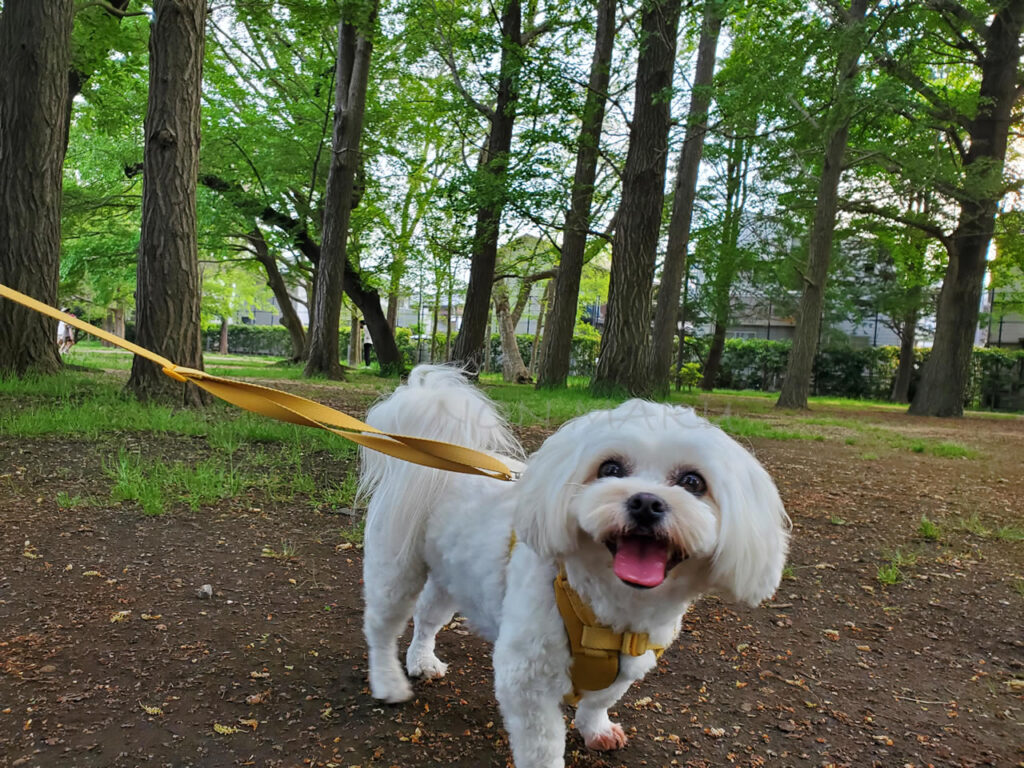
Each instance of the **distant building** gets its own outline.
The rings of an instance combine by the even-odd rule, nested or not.
[[[1014,310],[1019,304],[1019,296],[1011,305],[1010,296],[1012,292],[1008,289],[989,289],[983,298],[982,311],[988,315],[988,321],[980,330],[978,345],[983,346],[1007,348],[1024,348],[1024,315]]]

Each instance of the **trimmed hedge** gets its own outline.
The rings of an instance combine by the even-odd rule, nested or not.
[[[594,373],[600,342],[600,338],[596,333],[592,336],[586,335],[574,335],[571,344],[569,375],[589,378]],[[490,339],[489,354],[489,365],[492,370],[500,371],[502,364],[501,340],[499,334],[493,334]],[[531,334],[525,335],[516,335],[517,344],[525,365],[529,367],[531,362],[535,337]]]
[[[830,346],[820,350],[815,358],[813,391],[816,395],[885,400],[890,397],[899,361],[899,350],[895,347],[870,347]],[[973,357],[968,388],[964,406],[1016,410],[1024,409],[1024,351],[990,348],[975,348]],[[784,377],[791,343],[756,339],[727,339],[717,386],[724,388],[779,391]],[[920,375],[921,367],[931,350],[919,347],[915,352],[915,368],[912,392]]]

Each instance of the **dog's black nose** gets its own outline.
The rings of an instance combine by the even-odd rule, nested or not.
[[[658,523],[667,513],[667,504],[657,495],[645,492],[632,495],[626,502],[626,506],[635,524],[648,526]]]

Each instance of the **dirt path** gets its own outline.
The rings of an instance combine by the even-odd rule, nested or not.
[[[252,497],[150,518],[131,505],[57,505],[57,497],[110,498],[102,463],[118,452],[118,439],[95,442],[0,438],[0,766],[485,766],[506,767],[509,751],[490,684],[489,650],[457,624],[440,634],[439,655],[453,664],[447,679],[418,685],[414,703],[383,707],[368,697],[361,630],[360,553],[339,535],[351,519],[310,510],[309,505]],[[946,458],[893,449],[871,458],[841,424],[835,439],[749,442],[778,482],[795,525],[791,566],[775,600],[750,611],[705,598],[687,617],[683,634],[652,674],[619,705],[619,718],[632,736],[628,748],[610,755],[589,754],[575,736],[570,740],[566,763],[581,768],[628,766],[1012,766],[1022,762],[1024,650],[1024,546],[1011,535],[1022,524],[1024,420],[937,422],[869,412],[863,420],[890,432],[963,442],[980,452],[978,459]],[[922,514],[942,526],[938,542],[918,534]],[[879,567],[898,567],[903,580],[887,586],[879,580]],[[534,446],[545,431],[534,429],[523,435]],[[212,599],[196,596],[203,583],[213,585]]]

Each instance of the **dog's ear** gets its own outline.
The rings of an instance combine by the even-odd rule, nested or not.
[[[540,449],[530,457],[521,479],[517,480],[516,497],[515,528],[518,538],[543,557],[552,558],[566,554],[576,546],[576,524],[571,518],[570,503],[580,487],[578,478],[581,447],[574,430],[564,428],[547,439]]]
[[[715,589],[736,600],[755,606],[773,594],[779,584],[788,549],[790,523],[774,482],[757,461],[741,446],[730,439],[731,449],[725,464],[725,481],[717,484],[715,495],[720,514],[718,542],[713,556],[710,578]]]

